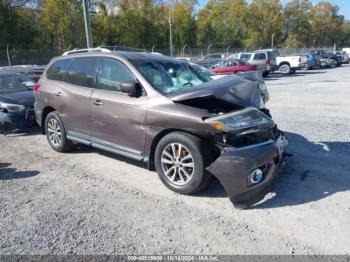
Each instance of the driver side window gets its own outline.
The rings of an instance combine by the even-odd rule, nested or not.
[[[121,83],[126,82],[135,81],[136,78],[132,74],[127,67],[120,62],[114,59],[107,58],[103,58],[102,61],[99,80],[99,89],[110,91],[122,92],[120,86]]]

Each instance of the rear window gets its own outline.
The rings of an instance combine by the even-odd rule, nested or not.
[[[94,57],[80,57],[82,58],[77,58],[73,59],[73,60],[67,71],[67,73],[66,78],[63,80],[71,84],[87,87],[92,87],[96,70],[97,68],[97,63],[98,59]]]
[[[252,54],[246,53],[245,54],[241,54],[240,59],[245,61],[248,60],[249,60],[249,59],[251,55]]]
[[[256,53],[254,56],[254,60],[266,60],[266,56],[265,53]]]
[[[65,60],[60,60],[53,63],[47,71],[46,75],[48,79],[53,80],[62,80],[63,77],[69,64],[71,60],[72,59],[63,59]]]

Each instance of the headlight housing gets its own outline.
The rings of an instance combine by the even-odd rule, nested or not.
[[[249,108],[228,114],[222,115],[216,117],[208,118],[203,121],[216,129],[225,132],[242,132],[243,130],[247,130],[253,128],[257,128],[272,127],[274,124],[273,120],[264,113],[254,108],[250,107]]]
[[[26,109],[27,108],[23,105],[15,104],[0,102],[0,111],[5,112],[12,113],[16,112],[20,112]]]

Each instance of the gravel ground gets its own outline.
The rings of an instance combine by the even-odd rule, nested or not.
[[[271,96],[269,107],[276,121],[282,129],[286,131],[290,141],[288,151],[292,154],[279,181],[263,202],[248,210],[236,210],[217,181],[213,180],[205,190],[193,196],[184,196],[171,192],[162,185],[155,172],[151,172],[128,160],[86,147],[80,147],[69,154],[60,154],[50,149],[45,137],[37,129],[25,134],[17,134],[0,137],[0,254],[205,254],[350,254],[350,178],[349,174],[350,166],[350,65],[339,68],[326,70],[300,71],[286,78],[274,73],[266,80]]]

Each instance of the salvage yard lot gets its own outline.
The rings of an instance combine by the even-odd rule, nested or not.
[[[68,154],[60,154],[50,148],[45,138],[37,129],[25,134],[18,134],[0,137],[0,254],[67,254],[248,254],[350,254],[350,160],[350,65],[327,70],[299,71],[293,75],[285,77],[273,73],[266,81],[270,94],[269,108],[280,128],[286,132],[290,144],[286,151],[294,155],[287,160],[281,177],[271,193],[258,205],[247,210],[236,210],[219,184],[214,179],[205,190],[192,196],[179,195],[167,189],[160,181],[156,173],[148,171],[128,160],[82,146]]]

